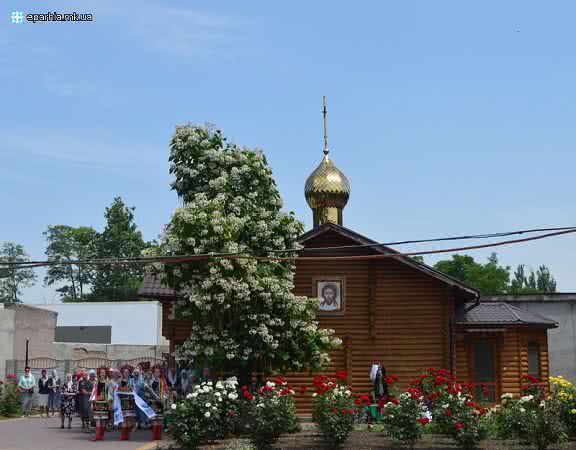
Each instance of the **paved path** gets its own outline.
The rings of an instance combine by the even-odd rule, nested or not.
[[[93,433],[85,433],[81,428],[81,421],[77,418],[72,420],[72,429],[60,429],[60,418],[44,418],[34,417],[27,419],[12,419],[0,421],[0,450],[66,450],[95,449],[148,450],[156,448],[156,444],[151,441],[151,430],[145,430],[132,432],[130,441],[119,441],[119,432],[106,433],[105,440],[96,442],[89,441]]]

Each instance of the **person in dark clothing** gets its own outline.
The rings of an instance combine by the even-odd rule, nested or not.
[[[38,381],[39,394],[38,399],[38,405],[41,418],[44,410],[47,418],[49,415],[48,402],[49,396],[51,392],[51,387],[49,383],[49,378],[47,377],[47,373],[46,369],[42,369],[41,376]]]

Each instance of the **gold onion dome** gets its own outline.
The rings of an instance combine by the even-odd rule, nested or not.
[[[305,195],[308,205],[312,208],[327,207],[344,208],[348,201],[351,190],[351,186],[349,181],[345,175],[336,167],[326,153],[320,164],[311,174],[308,178],[305,185]]]
[[[313,211],[313,217],[314,227],[327,222],[336,223],[343,226],[342,212],[348,201],[351,191],[351,186],[349,181],[345,175],[338,169],[328,156],[329,151],[327,141],[326,113],[327,113],[325,100],[324,96],[323,101],[324,106],[323,110],[324,120],[324,157],[320,164],[311,174],[307,179],[305,185],[305,197],[308,204]]]

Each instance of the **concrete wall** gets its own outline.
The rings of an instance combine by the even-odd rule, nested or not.
[[[15,324],[14,359],[25,359],[26,339],[29,338],[29,358],[47,356],[52,353],[52,346],[54,339],[58,313],[45,310],[27,305],[20,304],[8,306],[16,311]]]
[[[162,307],[157,301],[139,301],[137,302],[115,302],[63,303],[37,306],[41,308],[58,312],[58,326],[109,326],[113,329],[110,344],[125,345],[167,345],[161,334],[162,320]]]
[[[29,358],[51,355],[53,350],[54,331],[57,319],[57,313],[22,304],[0,304],[0,378],[5,374],[14,372],[14,364],[12,360],[25,359],[26,339],[29,339]]]
[[[551,294],[547,295],[488,296],[483,301],[490,300],[505,301],[517,307],[527,310],[558,322],[558,328],[548,330],[548,343],[549,353],[550,375],[555,376],[561,375],[576,383],[576,294]]]
[[[10,309],[5,308],[5,304],[0,304],[0,377],[1,379],[6,372],[6,361],[14,358],[14,343],[15,321],[15,311]]]

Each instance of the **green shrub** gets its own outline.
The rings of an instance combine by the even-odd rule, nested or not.
[[[269,381],[253,395],[243,387],[246,404],[246,415],[247,433],[253,445],[259,450],[269,449],[283,434],[294,432],[299,429],[294,398],[294,392],[283,377],[277,377],[273,381]]]
[[[541,399],[531,394],[524,396],[518,400],[511,399],[509,394],[504,394],[502,406],[494,413],[499,437],[506,439],[514,439],[524,446],[533,446],[541,450],[548,448],[551,444],[562,443],[567,439],[566,426],[561,419],[562,405],[560,401],[552,397],[547,399]]]
[[[354,429],[354,425],[359,417],[359,411],[358,406],[362,407],[362,400],[359,396],[360,401],[356,403],[352,395],[351,391],[345,381],[347,377],[345,372],[338,372],[334,378],[330,378],[323,376],[318,376],[314,378],[314,383],[316,391],[313,395],[313,421],[328,445],[332,448],[336,448],[343,443]]]
[[[21,408],[18,389],[17,388],[17,380],[16,375],[9,375],[6,377],[6,381],[3,386],[3,394],[0,398],[0,415],[3,415],[7,417],[12,417],[21,415]]]
[[[396,398],[392,397],[389,402],[385,404],[382,413],[382,423],[384,427],[384,433],[390,437],[403,443],[411,448],[422,438],[423,431],[423,427],[429,423],[428,413],[428,409],[424,403],[424,398],[421,392],[416,388],[409,388],[407,391],[401,394]]]
[[[212,382],[205,382],[195,387],[193,392],[187,395],[185,399],[172,405],[167,414],[167,421],[169,428],[169,432],[176,443],[187,449],[193,449],[209,441],[226,437],[235,427],[235,423],[237,419],[238,402],[237,383],[236,378],[231,378],[224,381]]]

